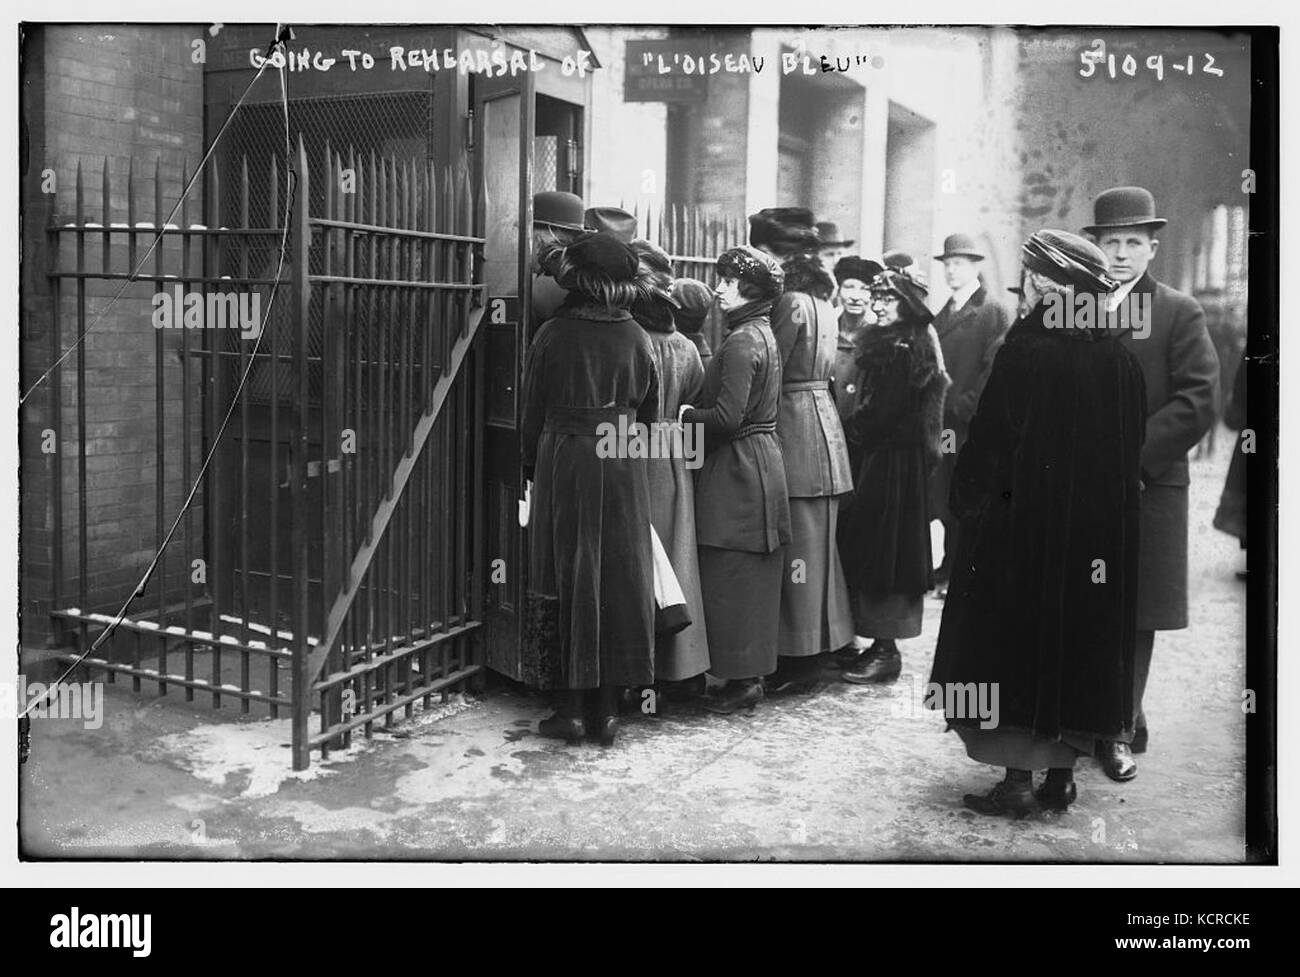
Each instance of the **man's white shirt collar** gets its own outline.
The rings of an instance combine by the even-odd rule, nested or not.
[[[1139,278],[1134,278],[1129,281],[1121,284],[1115,291],[1110,294],[1107,306],[1109,311],[1115,311],[1125,299],[1129,293],[1138,282]]]
[[[952,295],[951,300],[954,312],[959,311],[970,299],[980,286],[980,282],[978,276],[956,291]]]

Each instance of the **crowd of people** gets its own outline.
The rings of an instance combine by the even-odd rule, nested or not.
[[[1076,758],[1095,754],[1113,780],[1131,780],[1149,735],[1142,703],[1156,631],[1187,626],[1187,453],[1212,423],[1218,361],[1197,302],[1150,277],[1161,219],[1147,190],[1122,186],[1099,195],[1084,235],[1044,228],[1023,243],[1015,323],[982,282],[980,249],[971,235],[951,234],[938,256],[951,295],[936,314],[911,255],[889,250],[879,260],[853,253],[836,226],[801,208],[770,208],[750,217],[749,243],[717,256],[717,286],[675,277],[669,255],[637,235],[637,219],[616,207],[586,207],[573,193],[545,192],[534,198],[534,334],[527,353],[520,423],[530,561],[523,650],[529,682],[556,695],[556,713],[540,723],[540,734],[576,743],[590,736],[613,745],[625,690],[655,686],[658,695],[687,695],[715,713],[752,712],[768,694],[813,691],[832,663],[849,683],[892,683],[903,669],[899,642],[921,634],[924,596],[937,587],[945,601],[930,682],[961,687],[996,686],[1001,717],[994,727],[947,705],[947,720],[974,760],[1006,768],[1003,781],[964,802],[977,812],[1018,816],[1040,807],[1064,809],[1074,800]],[[621,424],[696,426],[703,434],[703,459],[597,450],[603,432]],[[1112,311],[1102,322],[1056,323],[1045,310],[1084,295]],[[1129,294],[1150,294],[1153,312],[1141,333],[1118,309]],[[702,325],[715,310],[725,318],[724,335],[712,350]],[[943,525],[943,559],[931,559],[931,522]],[[1035,790],[1032,771],[1048,771]]]

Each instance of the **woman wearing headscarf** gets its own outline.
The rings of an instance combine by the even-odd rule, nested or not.
[[[1133,678],[1136,622],[1140,453],[1145,428],[1145,389],[1140,365],[1105,316],[1105,294],[1114,288],[1103,251],[1075,234],[1047,229],[1034,233],[1022,248],[1023,313],[1011,328],[995,360],[955,468],[949,503],[959,520],[958,547],[930,680],[945,689],[971,688],[995,706],[992,718],[974,717],[952,696],[944,696],[947,722],[961,737],[972,760],[1007,768],[1005,778],[986,794],[966,794],[964,804],[979,813],[1022,816],[1038,805],[1063,810],[1078,796],[1072,773],[1076,756],[1091,754],[1097,740],[1129,741],[1134,733]],[[1093,322],[1072,315],[1079,299],[1102,312]],[[1047,778],[1035,797],[1031,771],[1047,768]]]
[[[764,210],[750,218],[750,243],[782,261],[783,292],[772,310],[772,328],[781,356],[781,397],[777,423],[790,501],[791,535],[782,582],[779,642],[781,660],[768,688],[808,689],[820,673],[820,655],[846,646],[853,638],[848,593],[836,546],[836,530],[841,497],[852,490],[852,478],[844,434],[830,387],[838,334],[836,311],[829,301],[835,287],[819,256],[820,239],[810,211],[798,207]]]
[[[525,678],[534,686],[565,691],[557,713],[540,724],[540,734],[577,743],[586,734],[587,693],[594,698],[595,733],[606,746],[615,742],[621,686],[646,686],[654,681],[654,603],[648,471],[645,458],[597,450],[604,433],[623,424],[654,422],[659,404],[658,368],[650,339],[632,317],[638,261],[631,249],[607,233],[598,233],[549,256],[558,283],[570,293],[555,315],[540,327],[528,351],[523,389],[520,439],[523,473],[533,484],[529,531],[530,574],[524,634]]]
[[[871,307],[877,324],[861,333],[857,345],[858,387],[854,407],[845,421],[846,434],[859,458],[854,493],[840,517],[838,543],[850,591],[857,644],[872,643],[844,665],[843,679],[852,683],[890,682],[901,673],[901,655],[896,640],[921,634],[924,593],[933,588],[927,497],[927,477],[939,459],[943,401],[949,383],[925,298],[926,287],[903,270],[885,270],[871,282]]]
[[[790,518],[784,468],[776,427],[780,390],[780,354],[768,320],[772,306],[781,291],[783,277],[779,263],[753,248],[742,246],[725,251],[717,260],[717,300],[726,317],[728,331],[706,372],[699,406],[682,408],[683,423],[702,425],[706,436],[704,462],[696,480],[696,532],[712,674],[727,683],[708,708],[724,714],[755,706],[763,696],[763,677],[776,670],[784,546],[790,542]]]
[[[686,451],[703,452],[703,443],[683,437],[681,441],[669,441],[672,455],[648,458],[651,518],[683,594],[690,624],[679,630],[656,633],[656,681],[681,681],[703,675],[710,666],[696,542],[694,466],[700,459],[686,457]],[[633,316],[649,336],[659,371],[659,399],[655,417],[661,426],[675,422],[681,405],[698,400],[705,374],[695,343],[676,329],[671,259],[659,246],[638,238],[630,245],[639,258],[636,301],[632,308]]]

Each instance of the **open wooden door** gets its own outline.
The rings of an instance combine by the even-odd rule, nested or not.
[[[486,665],[516,680],[522,678],[520,650],[522,598],[527,586],[527,530],[519,528],[517,515],[521,489],[518,425],[524,360],[528,342],[539,324],[531,314],[531,253],[532,195],[547,189],[583,193],[586,111],[590,81],[564,77],[555,62],[544,70],[499,78],[471,77],[470,102],[473,113],[473,154],[477,180],[484,189],[480,218],[485,238],[483,272],[489,298],[484,322],[487,378],[484,465],[486,520]]]

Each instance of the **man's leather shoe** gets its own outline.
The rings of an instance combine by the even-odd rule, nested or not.
[[[982,814],[991,815],[1009,814],[1017,820],[1036,810],[1037,806],[1031,780],[1012,783],[1004,780],[998,783],[986,794],[965,794],[962,803],[968,808]]]
[[[1133,754],[1141,754],[1146,752],[1149,738],[1148,729],[1146,726],[1140,726],[1136,728],[1130,749]]]
[[[1102,741],[1098,748],[1098,758],[1103,770],[1110,779],[1119,782],[1125,782],[1133,779],[1137,774],[1137,765],[1129,745],[1116,741]]]
[[[842,677],[844,681],[854,684],[888,683],[897,679],[901,672],[901,654],[896,646],[890,650],[873,655],[864,654],[858,662],[842,671]]]

